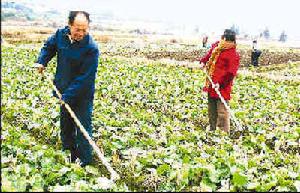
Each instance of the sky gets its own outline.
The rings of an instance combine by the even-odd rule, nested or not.
[[[85,10],[90,12],[109,11],[113,12],[117,16],[123,18],[130,18],[154,20],[160,20],[177,24],[198,26],[200,30],[205,29],[205,31],[219,31],[230,27],[234,24],[238,26],[241,32],[244,31],[251,34],[258,34],[267,27],[270,31],[271,36],[278,37],[283,30],[285,31],[288,36],[300,38],[300,29],[299,20],[300,16],[296,14],[300,8],[300,0],[253,0],[249,1],[237,0],[156,0],[81,0],[67,0],[63,1],[57,0],[42,0],[43,3],[61,10]]]

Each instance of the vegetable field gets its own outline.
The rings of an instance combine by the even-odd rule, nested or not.
[[[56,63],[54,59],[48,66],[43,78],[32,67],[38,53],[36,48],[2,47],[1,82],[2,86],[1,105],[1,121],[2,125],[1,138],[1,170],[2,184],[1,191],[293,191],[300,191],[300,99],[299,62],[291,62],[278,65],[243,69],[235,80],[230,107],[245,130],[238,132],[232,122],[230,135],[218,130],[213,132],[208,130],[207,95],[202,90],[205,79],[204,73],[199,69],[193,69],[165,60],[152,60],[144,58],[102,55],[97,74],[93,118],[93,137],[109,162],[122,178],[115,183],[108,182],[109,174],[95,155],[95,164],[82,168],[78,164],[69,162],[69,152],[62,152],[59,131],[59,102],[52,95],[52,87],[50,81],[53,77]],[[270,79],[265,73],[280,77],[289,75],[290,79]]]

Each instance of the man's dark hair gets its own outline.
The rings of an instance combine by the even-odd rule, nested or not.
[[[68,19],[68,23],[71,25],[73,24],[75,17],[79,14],[83,14],[86,18],[89,24],[90,22],[89,13],[88,13],[84,11],[70,11]]]
[[[236,42],[236,34],[233,30],[229,29],[225,29],[223,36],[224,37],[226,41],[231,41]]]

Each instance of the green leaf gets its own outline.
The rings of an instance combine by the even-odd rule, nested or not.
[[[170,166],[167,164],[162,164],[164,165],[160,165],[157,169],[157,173],[160,175],[163,175],[170,171]]]
[[[240,173],[240,172],[237,171],[233,173],[233,182],[234,186],[241,187],[245,186],[247,184],[248,180],[247,176],[244,176],[246,175]]]

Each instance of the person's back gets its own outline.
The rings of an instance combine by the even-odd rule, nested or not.
[[[214,72],[212,78],[213,82],[222,82],[225,80],[229,80],[224,82],[225,84],[222,86],[221,93],[225,99],[226,100],[230,100],[230,95],[232,87],[232,77],[233,77],[236,76],[237,68],[238,70],[240,57],[235,47],[233,47],[228,49],[224,49],[219,55],[214,67]],[[212,46],[210,50],[207,55],[203,57],[200,61],[204,63],[208,62],[208,61],[212,54],[212,51],[220,44],[220,40],[211,45]],[[217,93],[215,92],[213,88],[207,88],[207,89],[211,94],[212,97],[218,97]],[[227,77],[229,73],[231,77]]]

